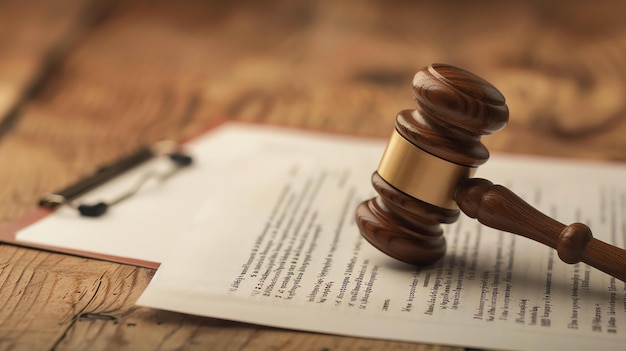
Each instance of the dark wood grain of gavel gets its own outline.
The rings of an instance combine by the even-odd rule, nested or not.
[[[481,142],[481,137],[502,129],[508,121],[509,112],[503,96],[495,87],[483,79],[461,68],[442,64],[433,64],[419,71],[413,79],[413,89],[418,109],[401,111],[396,118],[396,127],[378,168],[372,176],[372,184],[379,196],[363,202],[356,210],[356,221],[364,238],[381,251],[403,262],[419,265],[432,264],[445,255],[446,245],[441,224],[457,221],[461,211],[487,226],[526,237],[555,249],[561,260],[569,264],[584,262],[626,283],[626,250],[608,244],[593,237],[591,230],[583,223],[565,225],[541,213],[509,190],[484,179],[472,178],[475,168],[489,160],[489,152]]]

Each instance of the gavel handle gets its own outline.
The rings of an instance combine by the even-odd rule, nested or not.
[[[594,238],[589,228],[581,223],[574,223],[567,226],[545,215],[531,206],[508,189],[484,179],[472,178],[461,182],[455,190],[455,199],[461,210],[467,215],[490,227],[526,237],[556,249],[561,260],[569,264],[584,262],[626,283],[626,250],[613,246]]]

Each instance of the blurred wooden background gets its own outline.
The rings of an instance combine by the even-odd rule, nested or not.
[[[414,107],[410,83],[416,70],[432,62],[455,63],[487,79],[505,94],[511,111],[510,123],[504,130],[483,140],[494,151],[626,161],[626,2],[618,1],[509,1],[372,1],[158,1],[0,0],[0,226],[33,210],[40,194],[70,184],[97,167],[132,151],[141,143],[192,134],[217,117],[388,137],[397,111]],[[0,244],[0,350],[258,350],[450,350],[454,348],[301,333],[140,308],[133,305],[151,278],[151,270],[15,247]]]

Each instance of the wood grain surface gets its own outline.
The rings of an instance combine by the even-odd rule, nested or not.
[[[511,114],[509,125],[501,132],[483,139],[491,151],[626,161],[626,23],[623,19],[626,2],[612,1],[414,1],[402,0],[380,1],[155,1],[5,0],[0,4],[0,225],[14,221],[33,209],[40,194],[68,185],[101,165],[133,151],[138,145],[167,137],[183,137],[194,133],[219,117],[384,137],[389,137],[397,111],[414,107],[410,82],[416,70],[435,61],[461,66],[492,82],[505,95]],[[303,333],[135,307],[134,303],[154,274],[151,270],[0,244],[0,350],[458,350],[448,347]]]

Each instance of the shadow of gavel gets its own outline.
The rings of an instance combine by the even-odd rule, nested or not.
[[[379,195],[360,204],[356,211],[356,221],[363,237],[381,251],[392,257],[409,264],[426,265],[434,263],[445,254],[446,244],[441,223],[454,223],[462,212],[487,226],[526,237],[556,249],[561,260],[569,264],[584,262],[622,281],[626,281],[626,250],[608,244],[593,237],[589,228],[581,223],[565,225],[541,213],[503,186],[495,185],[488,180],[472,177],[477,167],[488,160],[489,153],[480,138],[502,129],[507,124],[509,112],[503,96],[495,87],[483,79],[465,70],[450,65],[434,64],[419,71],[413,79],[413,90],[418,106],[416,110],[403,110],[396,116],[395,128],[376,171],[372,176],[372,185]]]

